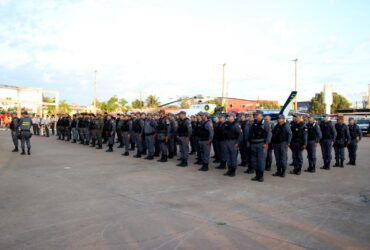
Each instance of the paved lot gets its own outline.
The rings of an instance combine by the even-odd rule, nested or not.
[[[370,139],[366,138],[360,145],[358,167],[335,168],[330,171],[319,170],[316,174],[305,173],[300,176],[288,176],[284,179],[267,174],[264,184],[250,181],[250,176],[241,172],[245,169],[240,168],[235,178],[225,177],[211,165],[211,171],[205,173],[197,171],[197,167],[180,168],[175,166],[175,161],[164,164],[120,156],[120,152],[107,153],[84,146],[58,141],[54,138],[33,137],[32,156],[23,156],[11,152],[11,140],[8,132],[0,131],[0,249],[90,249],[277,249],[370,249]]]

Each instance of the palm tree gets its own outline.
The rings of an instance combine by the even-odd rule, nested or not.
[[[155,95],[149,95],[146,99],[146,106],[149,107],[154,108],[159,106],[160,104],[160,103],[158,99]]]

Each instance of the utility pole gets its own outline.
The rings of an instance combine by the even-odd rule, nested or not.
[[[222,106],[225,107],[224,96],[225,98],[224,94],[225,96],[225,71],[226,63],[222,64]]]
[[[297,74],[297,64],[298,60],[297,58],[291,61],[294,61],[295,65],[295,91],[299,90],[298,89]],[[297,112],[298,110],[298,97],[297,99],[298,94],[295,98],[295,100],[294,111]]]
[[[93,96],[94,100],[93,98],[94,113],[96,114],[97,110],[96,101],[96,80],[97,70],[95,70],[94,73],[94,98]]]

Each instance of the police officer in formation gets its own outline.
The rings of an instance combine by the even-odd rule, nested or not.
[[[293,123],[291,123],[292,139],[290,145],[292,151],[293,165],[294,169],[289,173],[293,174],[300,175],[303,163],[303,151],[307,146],[307,128],[301,116],[294,114],[293,117]]]
[[[348,127],[344,122],[344,121],[343,117],[339,117],[337,122],[335,125],[336,135],[334,143],[335,157],[336,162],[334,166],[335,167],[344,167],[345,153],[345,148],[350,142],[350,135]]]
[[[322,133],[322,137],[320,142],[322,154],[322,156],[324,164],[321,168],[321,169],[330,170],[330,166],[332,158],[332,149],[334,141],[336,137],[336,131],[331,121],[330,120],[328,115],[324,115],[322,120],[324,121],[320,122],[320,128]]]
[[[225,147],[224,153],[226,157],[227,167],[228,165],[228,171],[223,175],[227,176],[234,177],[236,172],[238,151],[239,145],[242,140],[242,131],[239,124],[236,120],[236,114],[232,113],[228,115],[228,120],[225,124],[223,130],[223,136]]]
[[[358,125],[355,122],[353,118],[349,118],[349,123],[348,127],[350,135],[350,141],[348,145],[349,159],[349,163],[348,161],[347,165],[351,165],[355,166],[356,164],[357,151],[358,145],[357,145],[359,141],[361,141],[363,134],[362,136],[362,131]]]
[[[31,155],[31,146],[30,139],[32,135],[31,132],[31,128],[33,125],[32,120],[29,116],[27,112],[26,111],[23,113],[23,117],[19,120],[19,126],[21,142],[21,146],[22,150],[21,155],[25,155],[25,143],[27,146],[27,154],[30,155]]]
[[[252,116],[248,114],[238,114],[218,115],[211,121],[207,112],[201,112],[189,119],[184,111],[176,115],[169,115],[162,110],[158,113],[137,113],[130,115],[118,115],[118,119],[108,114],[79,114],[72,117],[65,115],[59,116],[57,123],[58,136],[62,140],[76,142],[101,149],[106,138],[107,152],[113,152],[114,143],[118,143],[118,148],[124,148],[122,155],[128,156],[133,144],[137,148],[136,159],[147,153],[145,159],[152,160],[161,153],[160,162],[167,162],[170,157],[176,154],[178,145],[180,154],[178,167],[187,167],[191,151],[198,154],[196,164],[202,165],[198,171],[208,171],[211,148],[213,146],[215,162],[220,164],[215,169],[227,169],[225,176],[235,177],[237,167],[238,154],[240,153],[240,166],[247,166],[245,173],[251,174],[255,173],[254,181],[264,182],[264,172],[272,162],[268,156],[269,150],[273,150],[277,168],[273,176],[284,177],[287,170],[288,148],[292,149],[294,170],[290,172],[297,175],[301,174],[303,163],[303,151],[307,149],[308,168],[304,171],[314,173],[316,169],[316,150],[319,142],[323,153],[324,169],[330,169],[331,151],[334,146],[337,166],[343,166],[344,156],[344,148],[348,147],[350,162],[347,164],[356,165],[357,142],[362,138],[361,130],[355,123],[353,119],[349,119],[349,126],[345,125],[342,118],[338,118],[338,122],[334,127],[328,116],[324,116],[324,120],[318,124],[313,117],[309,117],[306,123],[299,114],[295,114],[292,122],[288,123],[283,115],[279,115],[277,122],[273,126],[270,117],[264,117],[262,111],[258,111]],[[24,135],[27,135],[27,128],[33,127],[25,115],[23,122],[16,122],[16,115],[13,124],[20,129],[23,123]],[[27,136],[24,137],[24,143],[27,143]],[[71,131],[70,138],[67,131]],[[115,142],[116,133],[118,138]]]
[[[180,163],[176,166],[183,167],[187,167],[188,165],[189,151],[189,147],[190,139],[192,135],[192,126],[190,121],[186,116],[186,112],[182,110],[179,114],[178,124],[177,129],[177,138],[179,146],[180,156],[179,161],[180,159]]]
[[[286,170],[287,166],[288,153],[288,149],[290,145],[292,138],[292,132],[290,127],[286,122],[285,116],[283,115],[279,115],[277,122],[277,123],[273,128],[271,141],[276,161],[277,171],[272,175],[274,176],[285,177]]]
[[[264,182],[264,171],[265,165],[266,155],[268,148],[268,144],[270,143],[272,135],[271,131],[271,127],[263,118],[263,111],[256,111],[256,117],[253,123],[250,128],[249,135],[249,145],[251,148],[251,160],[252,168],[255,170],[256,174],[254,178],[252,178],[253,181]]]
[[[313,173],[316,172],[316,160],[317,160],[316,156],[316,152],[317,146],[322,138],[322,135],[321,130],[319,126],[316,122],[313,116],[308,117],[307,130],[307,156],[309,164],[309,167],[304,171]]]

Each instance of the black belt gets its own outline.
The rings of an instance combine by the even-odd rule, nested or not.
[[[30,130],[21,130],[21,132],[30,132]]]
[[[153,133],[145,133],[145,136],[150,136],[155,135],[154,131]]]

